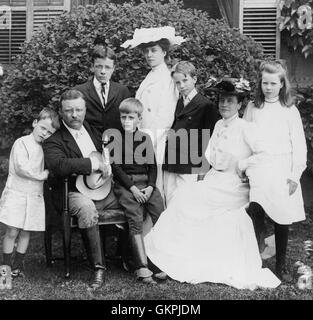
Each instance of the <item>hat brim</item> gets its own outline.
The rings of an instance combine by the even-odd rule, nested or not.
[[[238,95],[242,96],[249,95],[250,93],[250,91],[244,91],[240,92],[236,91],[229,91],[218,88],[206,88],[204,89],[208,92],[214,92],[218,94],[224,94],[233,95],[240,96]]]
[[[95,189],[91,189],[86,186],[83,175],[79,175],[76,179],[76,186],[77,190],[85,196],[93,200],[101,200],[105,199],[110,192],[111,190],[112,181],[112,177],[111,175],[106,178],[103,183],[99,188]]]
[[[170,43],[171,46],[178,45],[186,41],[186,40],[179,36],[178,36],[174,38],[158,37],[153,37],[138,39],[133,39],[125,41],[120,47],[132,49],[141,45],[147,44],[151,42],[156,42],[162,39],[167,39]]]

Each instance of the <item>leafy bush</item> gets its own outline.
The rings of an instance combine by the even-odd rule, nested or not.
[[[243,76],[250,80],[255,79],[258,60],[262,58],[262,48],[250,38],[240,34],[238,30],[229,28],[223,21],[210,19],[207,13],[197,10],[183,9],[183,2],[177,0],[161,1],[143,1],[138,4],[132,3],[115,4],[105,0],[95,6],[79,7],[76,12],[66,13],[47,24],[34,35],[31,40],[22,47],[22,52],[15,60],[15,68],[5,81],[0,93],[0,134],[5,134],[11,139],[15,138],[23,133],[36,113],[44,106],[50,106],[57,109],[59,97],[63,90],[87,80],[90,75],[90,62],[88,56],[92,49],[96,39],[105,37],[105,42],[116,51],[118,59],[114,79],[128,86],[133,93],[149,70],[139,49],[127,50],[120,47],[123,42],[132,37],[135,28],[170,25],[174,26],[178,35],[189,39],[172,52],[172,63],[176,60],[188,60],[193,62],[199,70],[198,81],[201,90],[209,75],[218,76],[226,75],[235,76]]]
[[[281,11],[280,17],[278,18],[278,22],[279,28],[282,32],[282,40],[286,43],[288,47],[294,50],[301,48],[301,52],[304,54],[305,58],[311,54],[313,54],[313,27],[312,23],[313,17],[313,4],[312,0],[279,0],[279,7]]]
[[[9,159],[7,158],[4,158],[0,159],[0,178],[3,178],[7,176],[9,169]]]
[[[299,110],[302,117],[302,120],[307,141],[308,153],[308,170],[313,174],[313,116],[312,112],[313,108],[313,85],[312,87],[302,88],[298,88],[296,94],[297,106]]]

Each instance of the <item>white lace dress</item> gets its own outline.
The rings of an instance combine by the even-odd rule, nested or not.
[[[187,184],[178,190],[168,208],[163,212],[155,226],[144,239],[147,253],[152,262],[172,278],[181,282],[197,283],[206,282],[223,283],[239,289],[255,289],[257,286],[271,288],[277,287],[280,283],[279,279],[268,269],[262,269],[262,263],[259,253],[252,222],[245,209],[248,203],[248,197],[249,191],[248,184],[242,182],[235,171],[236,160],[248,158],[252,155],[252,151],[257,152],[258,145],[253,126],[236,116],[228,121],[222,120],[217,122],[206,153],[212,168],[207,174],[203,181]]]

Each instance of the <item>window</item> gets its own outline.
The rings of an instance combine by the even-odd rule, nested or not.
[[[276,23],[279,12],[276,0],[240,0],[240,29],[243,34],[250,36],[256,41],[262,44],[265,55],[269,56],[273,56],[279,59],[280,51],[280,34]]]
[[[30,1],[22,0],[0,0],[0,7],[5,5],[11,7],[11,29],[4,29],[0,27],[0,64],[11,64],[13,56],[20,52],[20,47],[23,43],[25,41],[31,38],[33,32],[35,32],[42,25],[49,20],[54,18],[62,13],[62,12],[70,10],[71,0],[33,0],[33,8]]]

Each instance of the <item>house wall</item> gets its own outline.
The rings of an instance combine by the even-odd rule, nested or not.
[[[207,11],[210,17],[216,19],[220,19],[221,17],[220,11],[219,10],[218,5],[216,0],[183,0],[185,7],[189,8],[198,9],[202,10]]]
[[[285,59],[287,63],[289,73],[289,77],[291,82],[294,87],[304,87],[313,86],[313,55],[311,55],[306,58],[298,51],[294,52],[287,48],[287,46],[282,43],[281,46],[281,53],[280,55],[281,59]]]

